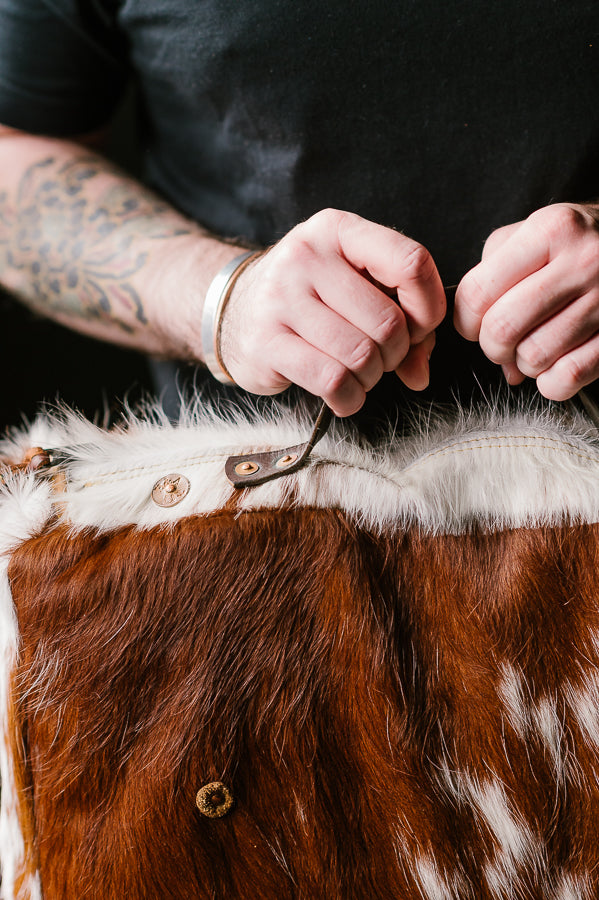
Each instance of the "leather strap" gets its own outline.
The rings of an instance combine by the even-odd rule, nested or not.
[[[321,439],[327,431],[332,419],[332,411],[323,403],[320,409],[311,434],[307,442],[287,448],[265,452],[228,457],[225,466],[225,472],[230,482],[237,488],[241,488],[258,485],[275,479],[296,471],[305,465],[313,448]]]
[[[22,472],[35,472],[50,467],[53,463],[51,455],[52,451],[38,447],[33,447],[26,450],[20,463],[11,464],[4,464],[0,463],[1,468],[11,473]],[[0,483],[4,483],[5,479],[2,471],[0,471]]]

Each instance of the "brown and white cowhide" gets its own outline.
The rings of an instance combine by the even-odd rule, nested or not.
[[[44,419],[0,446],[4,460],[17,460],[28,445],[67,448],[66,487],[58,497],[47,479],[24,473],[7,476],[0,499],[1,852],[4,900],[112,900],[190,900],[591,900],[599,895],[599,444],[596,431],[583,419],[522,411],[510,414],[463,415],[451,423],[433,422],[414,439],[398,439],[376,452],[334,431],[318,445],[306,469],[269,484],[235,493],[222,471],[228,454],[295,445],[309,429],[292,421],[226,425],[191,412],[176,428],[153,416],[107,433],[75,417]],[[191,490],[179,504],[161,508],[151,499],[154,483],[173,472],[187,477]],[[227,790],[235,803],[220,819],[205,813],[222,811]]]

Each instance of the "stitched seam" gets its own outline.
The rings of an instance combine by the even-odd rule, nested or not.
[[[555,452],[560,452],[585,460],[593,462],[599,462],[599,455],[590,455],[581,453],[579,448],[575,445],[567,442],[561,442],[556,439],[544,438],[537,436],[512,436],[505,438],[506,442],[493,444],[481,442],[485,439],[478,439],[453,445],[433,451],[406,467],[405,472],[424,464],[429,460],[437,456],[445,455],[473,450],[513,448],[545,449]],[[509,440],[532,440],[537,441],[552,441],[552,444],[532,443],[505,443]],[[503,440],[500,435],[487,440]],[[477,446],[468,446],[478,441],[482,443]]]
[[[199,466],[205,463],[216,463],[221,462],[228,457],[224,454],[219,456],[209,457],[195,456],[162,463],[157,463],[146,466],[137,466],[126,469],[120,469],[100,474],[93,480],[83,482],[84,486],[98,485],[104,483],[108,480],[112,483],[130,480],[132,474],[137,472],[141,474],[145,472],[159,471],[165,472],[168,465],[173,467],[169,470],[176,473],[177,467],[194,466]],[[79,462],[80,466],[86,463]],[[71,479],[77,475],[71,475]]]
[[[369,469],[362,466],[324,458],[313,458],[313,465],[331,465],[367,473],[397,486],[402,486],[403,476],[422,465],[433,455],[449,454],[455,452],[464,452],[491,449],[517,448],[524,447],[539,449],[545,449],[556,452],[561,446],[550,446],[518,443],[520,444],[491,444],[474,447],[450,448],[445,448],[416,461],[400,471],[397,478],[384,473]],[[599,456],[595,457],[578,454],[566,449],[561,449],[563,453],[599,464]]]
[[[559,447],[567,447],[577,451],[581,450],[579,446],[569,441],[544,435],[518,434],[514,434],[504,435],[497,433],[474,438],[460,440],[435,450],[429,451],[426,455],[433,456],[456,447],[465,446],[472,444],[481,444],[491,440],[508,441],[530,440],[551,442]]]
[[[558,447],[569,447],[576,451],[580,450],[578,446],[570,442],[544,436],[526,435],[509,435],[504,437],[499,434],[462,441],[428,452],[420,459],[410,464],[406,468],[416,465],[428,458],[448,452],[460,447],[492,440],[525,440],[550,441]],[[114,475],[124,474],[125,480],[130,473],[157,470],[163,470],[170,462],[160,462],[147,465],[135,466],[125,469],[110,470],[97,476],[93,483],[98,483]],[[217,462],[233,454],[229,451],[221,451],[215,456],[205,456],[198,454],[173,461],[173,466],[194,464],[199,465],[206,463]],[[260,452],[272,452],[274,449],[255,445],[239,454],[238,447],[233,455],[242,455]],[[351,466],[366,471],[373,471],[360,466]],[[79,460],[77,464],[86,465],[83,461]],[[336,464],[336,460],[330,460],[331,464]],[[552,447],[546,447],[543,449],[555,449]],[[583,458],[594,459],[594,457],[581,457]],[[312,458],[317,458],[314,452]],[[515,446],[528,446],[526,445],[511,445]],[[341,460],[340,464],[344,464]]]
[[[520,435],[503,438],[498,435],[491,438],[478,438],[452,445],[429,453],[402,469],[397,478],[364,466],[314,455],[307,468],[326,465],[336,466],[350,470],[360,471],[396,485],[402,481],[404,475],[426,464],[430,459],[440,456],[479,450],[490,449],[520,448],[549,450],[553,452],[558,452],[587,461],[599,463],[599,456],[593,456],[577,452],[578,448],[574,444],[540,436]],[[116,470],[112,473],[106,473],[92,481],[85,481],[83,488],[106,484],[109,478],[111,484],[129,480],[132,471],[144,472],[147,468],[164,470],[165,465],[156,464],[151,467],[137,467],[127,471],[119,478],[110,479],[110,475],[116,475],[124,470]],[[172,464],[187,463],[191,460],[199,460],[195,465],[220,462],[227,457],[222,455],[215,457],[190,457]],[[532,440],[538,443],[507,443],[514,441]],[[496,444],[482,443],[489,440],[497,440],[501,442]],[[552,442],[549,444],[541,444],[543,440]]]
[[[257,446],[256,447],[244,450],[242,454],[235,448],[225,451],[219,451],[217,456],[205,456],[200,454],[177,459],[173,461],[159,462],[146,465],[134,466],[124,469],[111,470],[107,472],[99,474],[96,478],[98,483],[106,478],[123,473],[124,478],[114,480],[126,480],[132,472],[140,472],[156,470],[164,470],[167,465],[179,466],[188,465],[200,465],[204,463],[215,463],[227,458],[231,455],[241,455],[251,454],[259,452],[273,452],[278,448],[269,448],[265,450],[263,447]],[[79,458],[76,464],[84,466],[89,464]],[[95,483],[96,481],[87,483]]]

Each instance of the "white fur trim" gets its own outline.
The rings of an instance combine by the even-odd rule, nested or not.
[[[395,438],[376,451],[347,436],[340,425],[313,450],[310,464],[298,472],[254,488],[235,491],[224,476],[224,462],[229,455],[284,448],[307,439],[310,421],[299,422],[290,414],[260,422],[225,422],[196,409],[186,412],[175,427],[154,411],[142,419],[131,416],[123,427],[107,432],[73,414],[41,418],[26,432],[0,443],[0,453],[14,459],[25,447],[35,445],[69,450],[72,460],[68,466],[68,489],[64,497],[67,516],[75,528],[94,527],[105,530],[129,524],[145,528],[220,509],[235,495],[238,509],[279,508],[292,498],[295,505],[341,509],[370,528],[417,525],[429,533],[461,533],[477,523],[494,530],[568,521],[599,522],[599,445],[596,431],[581,415],[572,420],[539,411],[460,413],[451,420],[428,420],[415,438]],[[151,499],[152,486],[162,476],[175,472],[186,475],[192,487],[182,502],[170,508],[160,508]]]
[[[10,682],[17,660],[19,636],[7,572],[11,550],[42,527],[51,511],[51,496],[47,484],[35,485],[30,478],[16,476],[0,493],[0,729],[2,736],[0,743],[0,775],[1,783],[0,820],[0,860],[2,868],[2,900],[13,900],[15,875],[23,867],[26,851],[18,815],[19,799],[16,794],[15,761],[12,755],[9,737],[10,722]],[[38,872],[23,882],[18,896],[24,900],[40,900],[41,891]]]

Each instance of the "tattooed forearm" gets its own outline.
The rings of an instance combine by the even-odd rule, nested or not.
[[[148,256],[147,243],[191,233],[193,226],[186,227],[185,220],[142,187],[115,173],[108,164],[94,156],[80,156],[67,162],[50,156],[27,167],[15,188],[0,192],[0,279],[34,309],[50,314],[111,323],[126,333],[147,326],[146,310],[134,282],[146,264]]]

